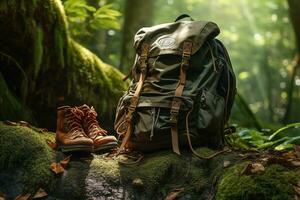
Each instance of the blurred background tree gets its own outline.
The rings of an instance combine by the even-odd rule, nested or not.
[[[134,34],[140,27],[162,23],[171,22],[182,13],[187,13],[197,20],[210,20],[216,22],[221,28],[220,38],[225,44],[229,51],[238,80],[238,90],[243,99],[243,103],[247,104],[260,123],[266,124],[287,123],[300,120],[298,112],[300,108],[300,89],[299,60],[297,48],[300,36],[299,2],[295,0],[284,1],[280,0],[267,0],[263,1],[255,0],[214,0],[210,1],[200,0],[155,0],[149,1],[129,0],[125,1],[115,0],[106,1],[101,0],[95,5],[97,1],[79,0],[68,0],[64,3],[71,23],[70,30],[81,43],[99,55],[107,62],[121,69],[124,73],[128,72],[133,62],[134,57],[133,40]],[[245,115],[245,110],[239,106],[235,106],[232,117],[232,122],[253,126],[249,119],[249,115]],[[112,21],[103,26],[103,22],[92,26],[93,21],[102,8],[105,12],[99,15]],[[70,12],[68,6],[72,8],[81,7],[80,11]],[[80,1],[77,7],[73,5],[74,1]],[[78,14],[82,16],[76,20]]]
[[[115,42],[113,40],[121,41],[121,34],[120,36],[121,29],[121,25],[123,20],[122,15],[120,11],[124,5],[123,1],[119,0],[118,1],[94,0],[63,0],[63,4],[68,18],[69,26],[69,30],[73,38],[90,50],[97,54],[97,55],[101,55],[102,60],[106,62],[113,64],[114,66],[118,66],[120,58],[120,50],[119,52],[120,44]]]

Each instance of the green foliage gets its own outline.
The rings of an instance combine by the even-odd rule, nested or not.
[[[293,148],[293,145],[300,145],[300,131],[299,127],[300,123],[294,123],[281,128],[276,131],[271,135],[251,129],[238,129],[237,132],[230,135],[226,135],[226,140],[228,144],[235,148],[242,149],[262,149],[273,148],[276,150],[280,150],[289,149]]]
[[[120,30],[120,24],[117,17],[121,16],[121,13],[113,8],[114,4],[109,4],[101,6],[95,5],[89,5],[88,1],[84,0],[66,0],[64,3],[64,7],[67,15],[70,26],[70,31],[73,36],[89,36],[91,29],[97,30],[98,29],[113,29]]]
[[[106,29],[113,29],[120,30],[120,24],[117,20],[117,17],[121,16],[121,13],[118,11],[113,9],[113,5],[111,4],[107,4],[109,5],[105,5],[99,8],[93,15],[94,18],[90,21],[90,24],[93,29],[103,28]]]
[[[248,200],[256,199],[273,200],[294,200],[294,195],[293,184],[296,184],[299,178],[299,171],[293,171],[282,166],[278,165],[274,165],[268,166],[263,174],[259,175],[240,175],[247,163],[243,163],[230,168],[223,176],[218,186],[217,196],[216,200],[241,200],[239,199]]]
[[[300,135],[299,130],[296,129],[299,129],[300,125],[300,123],[291,123],[293,124],[289,124],[279,129],[272,134],[269,138],[271,141],[274,137],[275,138],[279,136],[280,138],[280,134],[284,134],[285,135],[289,133],[290,134],[293,136]],[[284,133],[287,132],[287,129],[292,129],[290,128],[294,128],[292,130],[288,130],[290,131],[288,133]],[[294,133],[293,130],[296,130],[297,133]]]

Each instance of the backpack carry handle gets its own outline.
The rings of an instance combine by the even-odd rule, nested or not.
[[[180,21],[181,20],[185,18],[190,18],[190,21],[194,21],[194,20],[190,15],[186,14],[182,14],[176,18],[174,22]]]

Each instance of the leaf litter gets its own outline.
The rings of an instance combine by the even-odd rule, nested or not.
[[[52,162],[51,165],[51,170],[56,174],[60,174],[64,172],[64,171],[67,167],[70,161],[71,155],[65,158],[61,161],[59,163],[55,162]]]

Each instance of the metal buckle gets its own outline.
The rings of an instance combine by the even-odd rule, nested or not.
[[[178,112],[173,112],[171,109],[170,116],[170,123],[173,124],[177,124],[178,120],[178,113],[180,112],[176,111]]]
[[[172,124],[176,124],[178,120],[178,116],[181,103],[181,99],[175,97],[172,102],[170,113],[170,121]]]

